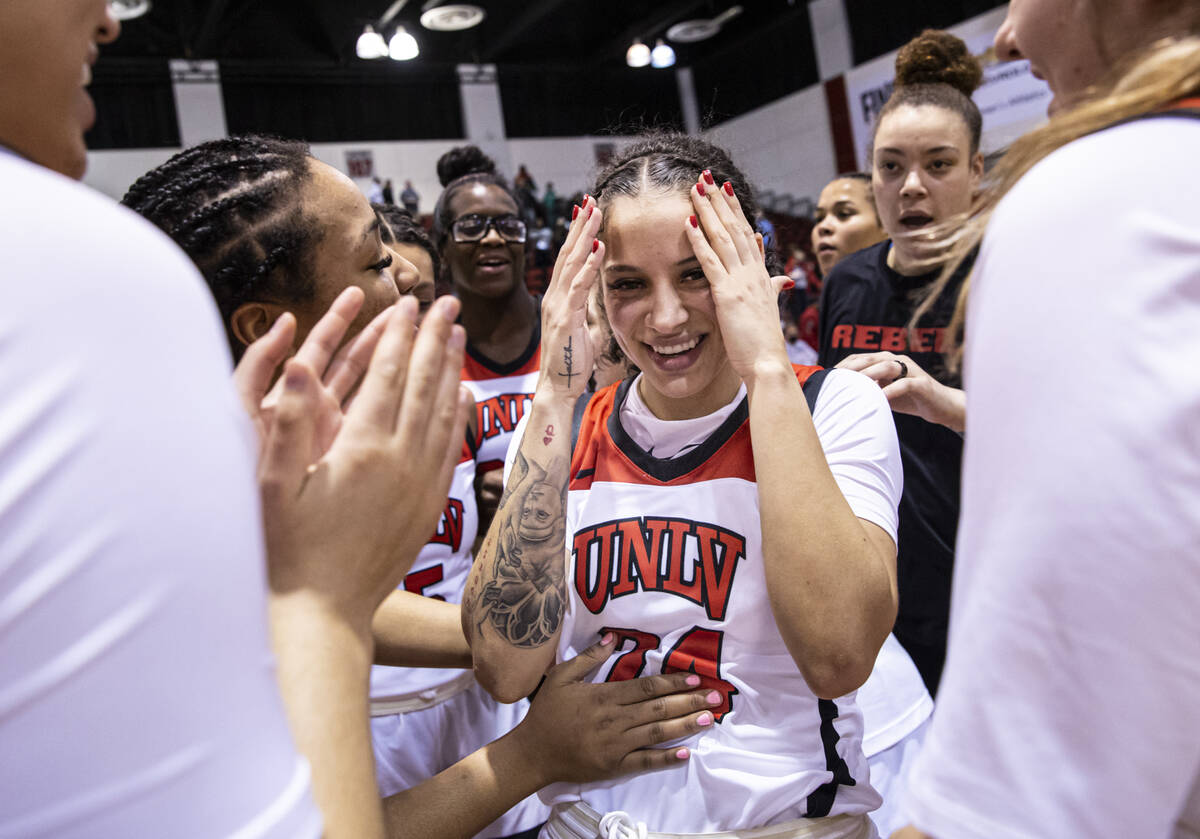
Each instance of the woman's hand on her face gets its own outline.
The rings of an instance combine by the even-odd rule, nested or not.
[[[546,769],[546,783],[557,781],[586,782],[678,765],[688,759],[689,749],[679,747],[659,749],[650,747],[710,729],[713,722],[712,709],[722,701],[708,690],[697,690],[701,680],[693,673],[676,673],[615,682],[589,683],[587,677],[613,654],[615,638],[610,637],[549,670],[532,703],[528,715],[514,733],[524,738],[537,766]]]
[[[271,587],[276,596],[304,590],[315,595],[367,637],[372,615],[383,598],[397,586],[433,530],[445,502],[452,471],[460,453],[468,409],[473,403],[468,392],[458,385],[466,338],[461,326],[454,325],[459,303],[452,298],[441,298],[416,331],[417,302],[405,297],[389,314],[364,378],[329,449],[314,463],[310,455],[317,445],[319,413],[325,387],[310,364],[298,357],[288,361],[261,463],[259,476]]]
[[[329,448],[341,425],[344,410],[352,393],[365,372],[387,321],[391,309],[380,314],[355,338],[339,349],[346,331],[360,310],[364,300],[362,289],[352,287],[344,290],[310,332],[294,357],[318,373],[321,380],[317,403],[314,407],[314,436],[310,462],[315,462]],[[268,332],[248,347],[235,369],[233,379],[240,398],[255,427],[259,443],[260,459],[274,419],[275,407],[283,391],[282,376],[271,386],[279,368],[292,349],[296,326],[295,318],[288,312],[279,317]]]
[[[760,236],[747,221],[729,183],[717,186],[706,169],[689,193],[696,213],[684,222],[691,245],[709,282],[726,352],[733,369],[749,386],[760,371],[790,368],[779,320],[778,295],[789,278],[770,276],[766,268]]]
[[[538,391],[552,393],[573,400],[583,392],[593,368],[594,356],[586,321],[588,296],[597,280],[605,252],[603,244],[596,237],[603,217],[593,198],[585,196],[582,207],[578,208],[553,269],[551,279],[542,301],[542,324],[541,367]]]
[[[850,355],[837,364],[838,368],[855,370],[878,382],[894,411],[918,416],[932,423],[940,424],[962,434],[965,428],[965,394],[963,390],[943,385],[931,376],[907,355],[899,355],[884,351]]]

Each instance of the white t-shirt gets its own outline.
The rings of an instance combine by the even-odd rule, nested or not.
[[[974,271],[965,363],[968,410],[960,527],[950,626],[949,655],[928,740],[910,781],[913,822],[937,839],[1032,837],[1109,837],[1155,839],[1200,833],[1200,199],[1200,175],[1194,155],[1200,146],[1200,120],[1164,117],[1127,124],[1072,143],[1035,166],[997,207]]]
[[[291,741],[277,687],[267,629],[263,548],[254,466],[254,435],[231,386],[228,348],[209,292],[187,258],[150,224],[86,188],[9,154],[0,158],[0,517],[0,838],[35,837],[314,837],[321,833],[319,814],[311,800],[307,765]]]

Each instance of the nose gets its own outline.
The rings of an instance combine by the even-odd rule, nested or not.
[[[421,279],[419,271],[414,264],[404,258],[392,250],[393,261],[392,270],[398,292],[402,295],[411,294],[419,283]]]
[[[919,169],[915,166],[909,170],[905,178],[901,190],[901,195],[905,197],[916,197],[924,194],[925,190],[924,185],[921,179]]]
[[[485,232],[484,237],[479,241],[483,243],[504,245],[506,242],[500,235],[495,224],[490,224]]]
[[[656,331],[665,335],[669,335],[679,330],[688,319],[688,313],[673,282],[656,282],[649,319],[649,326]]]
[[[103,1],[103,15],[102,19],[98,25],[95,34],[95,42],[102,44],[108,44],[114,42],[119,36],[121,27],[119,21],[115,18],[107,0]]]
[[[816,234],[822,236],[828,236],[832,235],[834,231],[832,221],[832,215],[826,215],[817,225],[815,229]]]
[[[993,46],[997,58],[1002,61],[1010,61],[1021,60],[1023,56],[1016,42],[1014,28],[1011,23],[1011,13],[1005,19],[998,30],[994,39]]]

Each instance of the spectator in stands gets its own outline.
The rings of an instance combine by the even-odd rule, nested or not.
[[[404,189],[401,193],[400,198],[401,202],[406,210],[414,217],[418,216],[419,203],[420,197],[410,180],[406,180]]]

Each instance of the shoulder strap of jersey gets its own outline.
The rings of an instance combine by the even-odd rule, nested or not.
[[[813,368],[804,368],[793,365],[797,368],[797,373],[810,413],[814,412],[817,399],[820,389],[830,369],[817,367]]]

